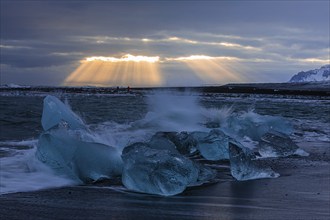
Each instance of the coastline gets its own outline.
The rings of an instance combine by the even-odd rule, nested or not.
[[[0,219],[137,219],[261,219],[329,219],[330,215],[330,142],[306,142],[298,143],[300,147],[310,153],[310,157],[293,157],[272,159],[268,161],[274,170],[282,175],[277,179],[263,179],[239,182],[234,180],[221,182],[211,185],[188,189],[182,194],[171,197],[162,197],[119,190],[120,187],[77,186],[43,190],[31,192],[7,194],[0,196]]]
[[[71,87],[57,86],[53,87],[41,86],[20,86],[16,87],[0,86],[0,93],[12,92],[17,93],[67,93],[74,93],[78,94],[82,93],[95,94],[140,94],[144,92],[155,91],[172,91],[183,92],[188,91],[200,93],[231,93],[254,94],[294,95],[313,96],[323,96],[327,97],[330,96],[330,81],[326,81],[324,82],[311,82],[289,83],[242,83],[219,85],[198,86],[192,87],[147,87],[143,88],[135,87],[131,88],[123,87],[118,88],[114,87],[96,87],[92,86],[78,87]]]

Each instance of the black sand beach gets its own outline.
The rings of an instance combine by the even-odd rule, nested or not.
[[[278,159],[273,159],[269,161],[275,171],[282,175],[276,179],[265,179],[239,182],[232,180],[221,182],[211,185],[186,190],[183,194],[171,197],[162,197],[135,193],[94,186],[79,186],[45,190],[32,192],[8,194],[0,196],[0,219],[313,219],[317,220],[330,218],[330,148],[329,143],[315,143],[307,142],[300,144],[300,147],[311,153],[309,157],[294,157]]]

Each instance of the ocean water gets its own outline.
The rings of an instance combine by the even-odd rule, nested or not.
[[[64,102],[83,119],[86,124],[97,138],[98,142],[113,146],[121,150],[129,144],[140,141],[147,141],[156,131],[208,131],[207,123],[215,122],[225,126],[229,119],[237,117],[244,119],[251,118],[256,121],[263,120],[268,117],[281,117],[285,121],[292,125],[291,138],[296,142],[321,142],[330,143],[330,97],[262,95],[250,94],[204,94],[192,93],[188,91],[184,93],[147,91],[141,93],[121,94],[76,94],[59,92],[49,94],[55,96]],[[76,184],[71,180],[57,175],[48,167],[36,159],[35,155],[38,138],[42,131],[41,120],[44,97],[50,93],[21,93],[1,92],[0,97],[0,184],[0,193],[4,194],[73,185]],[[242,141],[246,138],[242,135]]]

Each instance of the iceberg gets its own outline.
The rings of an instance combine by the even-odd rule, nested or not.
[[[164,149],[157,149],[151,148],[147,143],[136,143],[124,148],[122,153],[123,165],[122,181],[126,188],[138,192],[167,196],[175,195],[181,193],[189,186],[200,185],[212,178],[214,173],[210,169],[202,167],[204,165],[197,165],[189,159],[179,154],[171,152],[170,150]]]
[[[83,122],[80,117],[75,114],[71,109],[58,99],[54,96],[48,95],[44,100],[42,117],[41,122],[43,129],[46,131],[56,126],[61,126],[68,127],[71,129],[78,129],[85,128],[85,126]]]
[[[209,132],[210,133],[202,132],[194,132],[193,135],[197,142],[197,148],[203,157],[208,160],[220,160],[229,159],[228,145],[229,141],[229,137],[220,130],[218,129],[214,129]]]
[[[309,154],[303,150],[298,147],[290,138],[289,136],[283,133],[275,131],[271,131],[263,135],[260,140],[258,146],[258,150],[259,154],[263,157],[286,157],[292,155],[308,156]]]
[[[264,167],[259,163],[261,161],[256,160],[256,157],[252,151],[247,148],[236,142],[235,143],[231,141],[229,144],[229,152],[231,171],[232,176],[237,180],[241,181],[248,180],[266,178],[275,178],[279,177],[279,174],[275,172],[270,168]]]
[[[40,136],[37,147],[36,156],[39,160],[46,164],[58,173],[69,177],[79,182],[88,182],[95,181],[106,178],[110,178],[121,174],[122,166],[122,162],[119,151],[113,147],[99,143],[82,141],[74,137],[70,136],[66,130],[61,129],[57,130],[53,130],[50,132],[45,132]]]

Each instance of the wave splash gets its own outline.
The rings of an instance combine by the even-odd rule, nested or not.
[[[49,167],[43,163],[38,160],[35,156],[37,148],[37,140],[31,140],[29,141],[23,141],[17,142],[9,141],[0,143],[1,146],[8,146],[0,148],[8,155],[5,157],[1,157],[1,168],[0,177],[1,181],[0,186],[0,194],[4,194],[17,192],[21,192],[32,191],[47,188],[66,186],[75,184],[74,181],[64,176],[56,175],[54,171]]]

